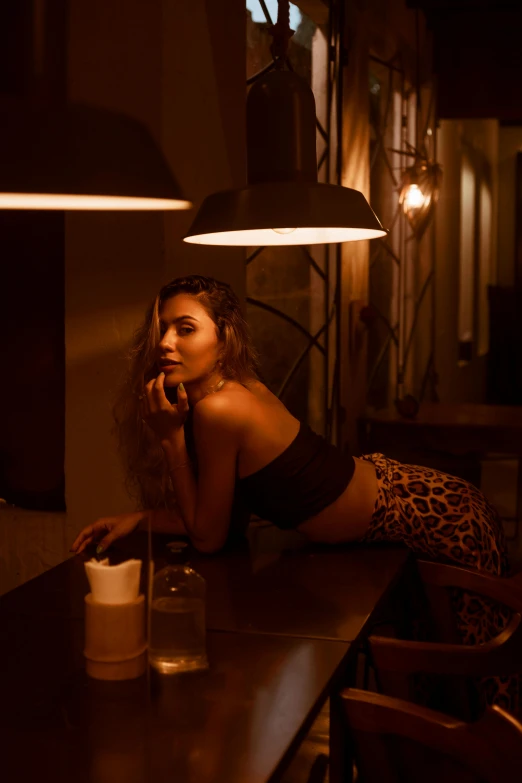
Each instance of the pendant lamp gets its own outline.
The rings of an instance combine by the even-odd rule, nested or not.
[[[127,116],[92,107],[69,104],[49,107],[37,102],[22,102],[3,99],[0,103],[0,209],[75,210],[170,210],[188,209],[193,205],[186,200],[165,159],[149,132],[141,123]]]
[[[196,244],[239,246],[298,245],[335,243],[379,237],[387,234],[364,197],[359,191],[335,185],[319,183],[317,179],[315,100],[310,86],[296,74],[283,68],[289,35],[288,4],[280,0],[278,21],[273,34],[279,45],[276,69],[264,74],[252,85],[247,98],[246,124],[247,146],[247,186],[238,190],[230,190],[212,194],[204,200],[184,240]]]

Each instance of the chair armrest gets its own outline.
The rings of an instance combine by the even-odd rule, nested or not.
[[[516,772],[522,766],[522,726],[513,716],[496,706],[488,708],[478,721],[466,723],[443,713],[391,697],[349,688],[341,692],[340,698],[345,720],[345,738],[356,746],[358,759],[362,757],[363,767],[370,759],[370,770],[374,769],[373,758],[384,774],[370,778],[375,780],[402,779],[397,770],[405,767],[414,776],[408,779],[422,780],[425,773],[429,768],[422,758],[416,756],[421,763],[410,769],[407,762],[411,746],[403,754],[397,745],[390,754],[385,752],[382,740],[386,736],[404,737],[459,762],[463,770],[459,773],[451,775],[452,780],[460,778],[463,771],[473,770],[473,779],[502,782],[518,779]],[[372,734],[376,741],[372,743]]]
[[[507,627],[497,636],[484,644],[470,645],[409,641],[372,635],[367,639],[373,663],[377,670],[398,672],[410,674],[418,672],[479,677],[484,676],[502,676],[522,672],[522,615],[515,613]]]

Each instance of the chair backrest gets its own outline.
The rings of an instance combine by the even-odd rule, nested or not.
[[[507,606],[517,612],[522,613],[522,580],[520,574],[509,578],[505,578],[487,574],[455,566],[418,560],[417,565],[419,573],[424,584],[439,587],[455,587],[487,597]]]
[[[466,783],[518,783],[522,776],[522,724],[498,707],[488,708],[485,714],[475,723],[467,723],[439,712],[388,696],[355,689],[345,689],[340,696],[343,706],[344,738],[354,749],[359,783],[404,783],[440,781]],[[335,736],[343,736],[338,730]]]
[[[455,566],[419,560],[416,564],[428,603],[431,621],[437,633],[438,642],[412,641],[374,635],[369,636],[368,645],[373,665],[377,673],[380,691],[392,696],[419,701],[417,674],[422,673],[422,700],[439,709],[469,719],[482,710],[482,702],[472,678],[513,675],[522,672],[522,591],[520,577],[504,578],[480,573]],[[456,587],[485,596],[512,608],[512,617],[506,627],[494,638],[483,644],[463,645],[456,628],[449,587]]]

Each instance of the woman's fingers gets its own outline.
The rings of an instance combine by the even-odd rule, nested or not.
[[[169,409],[172,407],[167,398],[164,391],[164,383],[165,375],[162,371],[156,378],[147,383],[145,399],[147,404],[147,415],[163,409]]]
[[[98,555],[99,554],[107,549],[113,542],[115,540],[120,536],[115,531],[115,529],[113,529],[98,543],[96,551]]]
[[[146,415],[149,415],[155,409],[154,392],[155,379],[150,380],[145,387],[144,406],[146,411]]]
[[[71,546],[71,551],[75,552],[80,551],[79,547],[85,548],[81,545],[88,539],[92,539],[94,532],[94,525],[89,525],[81,531]]]
[[[183,384],[184,383],[180,383],[177,388],[177,400],[178,412],[183,416],[187,415],[189,411],[189,405],[188,396]]]
[[[155,397],[156,403],[159,409],[169,409],[173,407],[168,400],[165,394],[164,387],[165,373],[161,372],[157,377],[154,383],[153,391]]]
[[[78,548],[76,551],[76,554],[83,552],[86,548],[88,546],[94,541],[94,536],[89,536],[91,537],[86,538]]]
[[[107,533],[98,544],[97,551],[98,554],[107,549],[114,541],[127,535],[136,529],[142,520],[147,518],[146,515],[144,517],[141,513],[124,515],[120,517],[118,523],[113,525],[109,528]]]
[[[168,438],[175,431],[181,427],[189,411],[189,403],[187,394],[182,383],[177,388],[178,395],[177,404],[171,404],[165,393],[165,373],[161,372],[156,378],[148,382],[145,388],[145,394],[143,399],[140,403],[140,415],[143,421],[151,427],[159,438]]]
[[[71,547],[71,551],[78,553],[82,551],[95,539],[101,535],[104,531],[108,531],[111,529],[107,519],[101,518],[94,523],[85,527],[76,538]]]

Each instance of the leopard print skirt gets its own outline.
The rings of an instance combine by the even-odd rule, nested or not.
[[[498,514],[479,490],[468,482],[430,468],[403,464],[377,453],[360,457],[375,464],[378,483],[378,495],[370,527],[361,541],[401,541],[416,553],[431,560],[456,564],[498,576],[508,576],[509,569],[501,523]],[[452,596],[457,619],[458,629],[464,644],[481,644],[497,636],[508,624],[511,614],[508,609],[478,595],[455,589]],[[519,713],[520,677],[497,677],[481,680],[480,690],[485,703],[497,704],[515,714]]]

